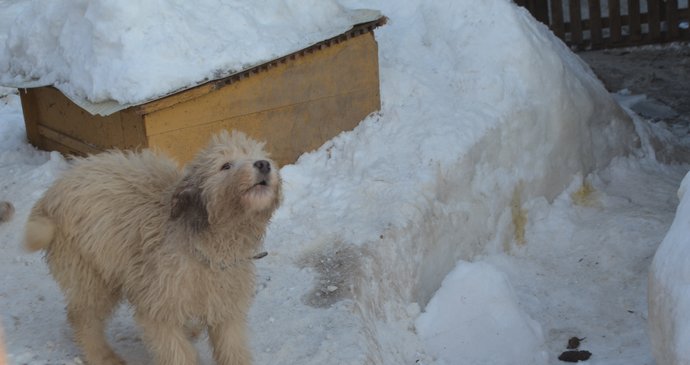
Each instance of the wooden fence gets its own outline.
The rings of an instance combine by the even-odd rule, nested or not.
[[[552,31],[574,49],[579,50],[608,48],[668,42],[675,41],[690,40],[690,13],[687,0],[515,0],[517,4],[526,7],[536,19],[548,25]]]

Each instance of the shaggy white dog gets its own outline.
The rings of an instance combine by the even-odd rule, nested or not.
[[[65,295],[68,319],[87,362],[92,365],[124,363],[106,342],[104,331],[105,323],[118,303],[125,298],[132,304],[137,322],[143,330],[144,338],[159,365],[196,364],[198,356],[188,337],[190,324],[207,328],[217,364],[251,364],[251,358],[246,342],[246,317],[254,292],[254,265],[252,259],[260,245],[270,218],[281,201],[281,180],[276,167],[263,150],[263,145],[238,132],[223,132],[215,137],[181,173],[173,161],[148,150],[138,153],[114,151],[77,159],[73,167],[57,180],[33,208],[26,229],[25,245],[30,250],[43,249],[51,272]]]

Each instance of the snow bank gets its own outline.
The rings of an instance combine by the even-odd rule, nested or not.
[[[460,261],[456,267],[443,281],[438,291],[428,304],[425,311],[416,321],[416,328],[427,349],[438,356],[441,364],[546,364],[547,357],[544,347],[544,340],[539,323],[534,321],[520,308],[510,283],[505,275],[489,264],[485,263],[471,263]]]
[[[4,5],[6,11],[15,13],[14,19],[0,27],[8,28],[5,42],[0,44],[0,85],[54,85],[72,99],[98,102],[113,100],[123,104],[134,104],[157,98],[185,87],[228,75],[301,49],[344,32],[360,21],[361,13],[347,10],[333,0],[305,1],[262,0],[251,1],[183,0],[133,3],[126,0],[109,1],[101,0],[62,0],[49,2],[33,1],[23,7]]]
[[[341,308],[358,314],[362,321],[340,320],[344,328],[330,327],[330,333],[343,331],[341,338],[354,338],[353,343],[366,357],[352,359],[346,354],[332,354],[334,363],[355,363],[359,361],[381,364],[406,363],[419,358],[423,347],[409,331],[417,312],[410,302],[423,308],[458,260],[471,260],[480,253],[509,251],[524,242],[523,229],[531,214],[522,203],[537,197],[554,198],[578,175],[583,176],[638,144],[631,122],[584,63],[523,9],[506,0],[472,1],[445,1],[429,2],[366,1],[366,6],[380,9],[391,21],[378,31],[383,105],[381,113],[367,118],[353,132],[344,133],[282,171],[286,186],[285,207],[276,214],[266,242],[268,250],[297,262],[354,262],[337,273],[345,279],[335,286],[348,289],[339,296],[328,296],[332,267],[304,264],[305,270],[316,277],[306,302],[319,302],[319,297],[331,298],[330,305],[343,305],[350,298],[354,306]],[[348,7],[364,7],[364,1],[346,1]],[[278,286],[275,275],[270,282]]]
[[[680,200],[673,223],[656,253],[650,269],[648,295],[649,315],[648,319],[650,339],[654,356],[658,365],[681,365],[690,363],[690,349],[688,345],[690,341],[690,193],[690,172],[683,180],[678,191],[678,196]]]

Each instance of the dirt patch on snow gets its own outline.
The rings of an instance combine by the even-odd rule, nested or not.
[[[658,160],[665,163],[690,163],[690,125],[690,76],[690,43],[673,43],[671,44],[581,52],[579,56],[587,62],[609,91],[622,94],[645,95],[629,107],[642,117],[651,121],[650,128],[658,129],[658,133],[651,133],[650,142]]]
[[[690,118],[690,100],[690,44],[682,43],[672,44],[582,52],[578,55],[587,62],[601,80],[609,91],[616,92],[627,88],[632,94],[644,94],[670,108],[677,113],[674,118],[689,122]],[[670,122],[673,118],[667,117]]]

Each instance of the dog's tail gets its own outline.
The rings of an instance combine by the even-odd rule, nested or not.
[[[31,252],[46,249],[53,240],[55,232],[55,225],[53,221],[46,217],[32,214],[26,226],[24,245],[25,249]]]

